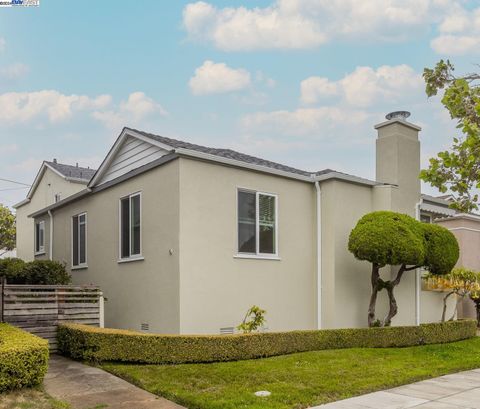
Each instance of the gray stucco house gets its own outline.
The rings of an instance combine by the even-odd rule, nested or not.
[[[365,326],[370,289],[368,263],[358,262],[347,250],[348,235],[358,219],[367,212],[384,209],[406,213],[425,220],[453,214],[445,200],[421,195],[419,178],[420,158],[419,126],[407,121],[405,115],[396,113],[376,126],[376,180],[370,180],[328,169],[312,172],[297,169],[230,150],[204,147],[128,128],[124,128],[103,162],[84,189],[31,213],[36,225],[43,224],[44,252],[38,258],[50,257],[66,263],[76,284],[98,284],[106,294],[105,318],[107,326],[166,333],[226,333],[234,331],[248,308],[255,304],[267,310],[268,330],[285,330]],[[420,273],[412,272],[404,277],[397,291],[399,314],[393,319],[396,326],[438,321],[442,303],[441,294],[421,290]]]

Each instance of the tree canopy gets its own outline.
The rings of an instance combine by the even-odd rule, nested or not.
[[[425,68],[423,74],[426,84],[426,92],[429,97],[435,95],[444,90],[441,102],[449,112],[452,119],[456,120],[460,135],[453,136],[453,143],[450,149],[438,153],[436,157],[430,159],[429,167],[421,172],[420,177],[444,193],[448,192],[452,194],[453,200],[451,207],[464,212],[469,212],[478,209],[478,191],[480,184],[480,74],[473,73],[458,77],[453,74],[454,66],[448,61],[441,60],[433,69]]]
[[[4,206],[0,203],[0,255],[6,252],[14,249],[16,244],[16,236],[15,217],[8,207]]]

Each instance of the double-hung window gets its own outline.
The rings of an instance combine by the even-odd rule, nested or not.
[[[272,194],[265,193],[246,190],[238,190],[238,208],[237,212],[238,216],[238,253],[241,254],[263,256],[278,256],[277,221],[277,196]]]
[[[45,251],[45,221],[37,221],[39,222],[35,222],[35,233],[34,238],[35,244],[34,242],[35,248],[35,254],[43,254]]]
[[[72,267],[86,267],[87,263],[87,213],[83,213],[72,217]]]
[[[120,259],[138,258],[141,257],[141,193],[136,193],[120,199]]]

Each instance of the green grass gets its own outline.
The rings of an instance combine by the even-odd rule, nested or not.
[[[286,408],[303,408],[417,381],[459,371],[480,367],[480,337],[455,343],[401,348],[379,349],[350,349],[309,352],[256,360],[205,364],[161,365],[146,365],[103,363],[101,367],[153,393],[174,401],[191,409]],[[256,397],[253,392],[266,389],[272,393],[269,397]]]

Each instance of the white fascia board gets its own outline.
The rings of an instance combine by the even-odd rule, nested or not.
[[[47,167],[51,169],[62,177],[64,178],[64,176],[60,174],[49,166],[47,165],[45,161],[43,161],[41,166],[35,178],[33,183],[30,188],[27,194],[27,199],[31,199],[44,173],[47,168]]]
[[[27,198],[13,205],[12,207],[15,209],[19,208],[26,204],[30,203],[31,199],[29,198]]]
[[[345,174],[338,172],[332,172],[321,175],[315,177],[314,180],[319,182],[331,179],[336,179],[352,183],[361,184],[369,186],[376,186],[380,184],[377,182],[351,175]]]
[[[272,174],[285,177],[299,180],[309,182],[314,182],[311,176],[305,176],[298,174],[264,166],[249,163],[219,156],[196,151],[183,148],[176,148],[174,151],[179,154],[182,155],[214,162],[222,163],[228,165],[245,168],[258,171]]]

